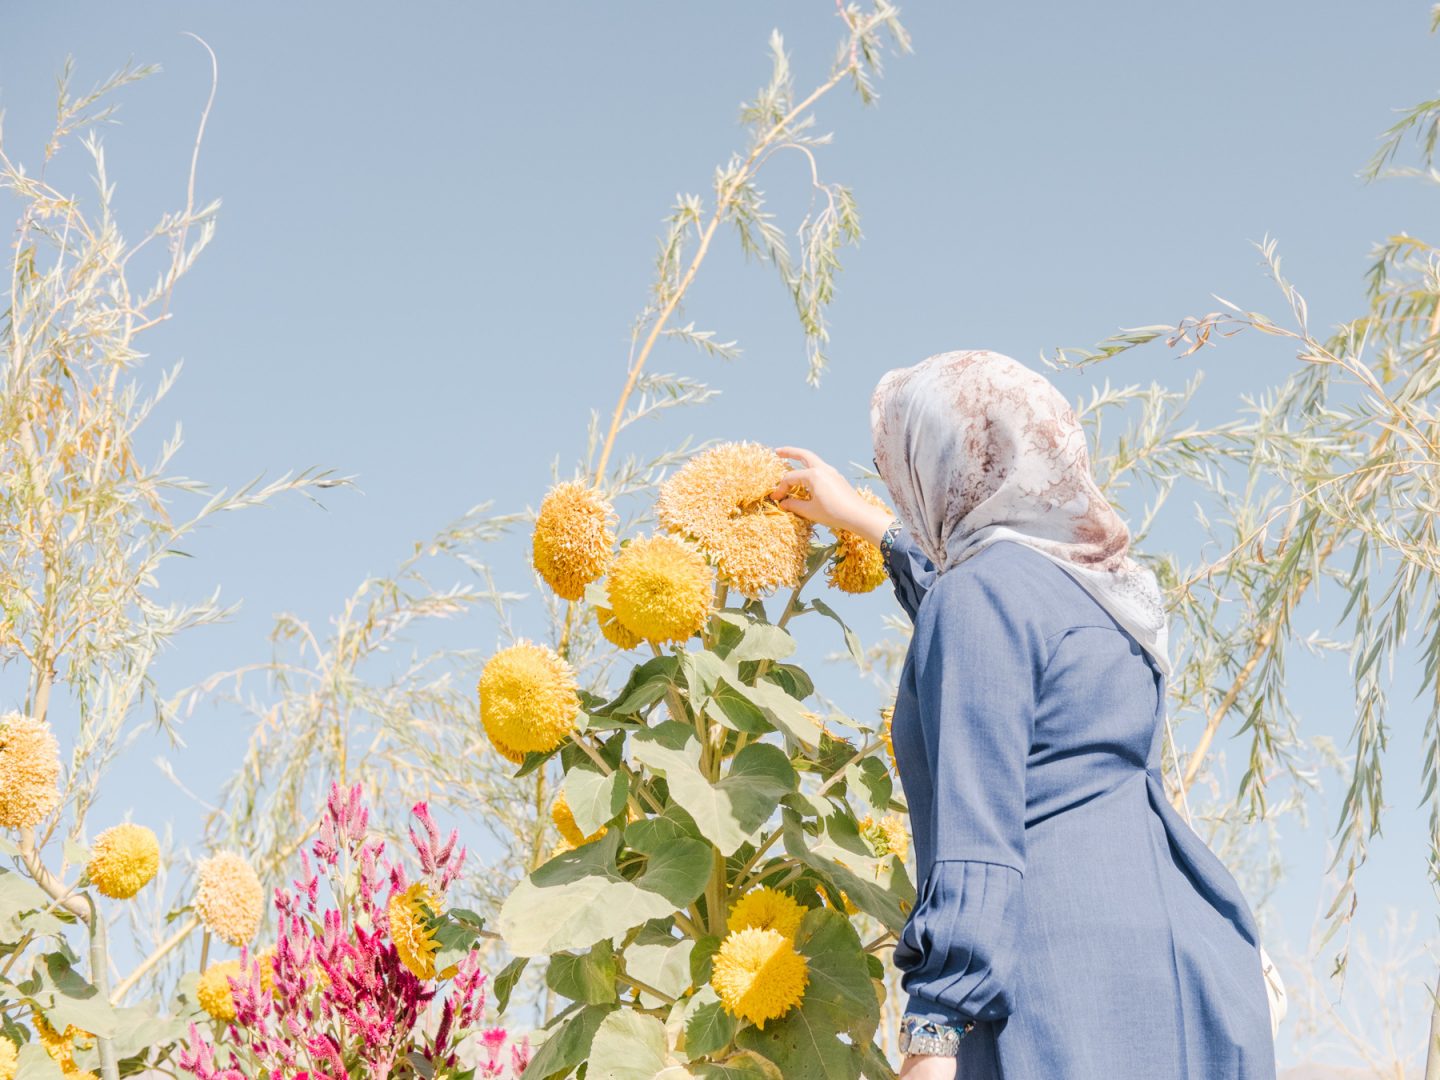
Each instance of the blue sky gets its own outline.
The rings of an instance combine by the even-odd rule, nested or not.
[[[176,321],[150,340],[153,373],[183,357],[185,370],[154,426],[186,425],[179,471],[223,486],[317,464],[358,476],[360,491],[334,491],[321,510],[299,498],[226,518],[190,545],[194,559],[168,567],[167,591],[196,598],[217,584],[244,608],[230,625],[197,633],[162,662],[169,688],[267,655],[270,619],[284,609],[322,624],[365,575],[386,572],[419,541],[482,499],[515,510],[539,502],[555,459],[567,474],[582,452],[589,408],[609,409],[623,377],[630,322],[646,296],[659,224],[678,191],[708,193],[712,169],[743,141],[736,110],[768,78],[767,34],[782,30],[803,88],[828,65],[838,33],[831,4],[258,5],[11,3],[0,15],[0,93],[8,152],[34,162],[51,118],[54,76],[70,53],[85,86],[134,57],[164,71],[121,95],[120,123],[104,133],[123,224],[134,234],[181,201],[195,122],[208,90],[208,59],[181,31],[201,34],[219,54],[220,86],[199,169],[199,198],[223,198],[216,240],[175,298]],[[1422,229],[1428,191],[1403,181],[1365,186],[1356,175],[1396,110],[1431,94],[1427,5],[1220,1],[1166,5],[1114,1],[1102,4],[923,4],[901,9],[916,52],[888,57],[876,108],[839,93],[824,105],[819,128],[837,132],[821,171],[855,189],[865,239],[846,255],[832,322],[831,368],[818,389],[806,387],[803,339],[772,269],[745,264],[727,235],[687,305],[686,318],[745,349],[733,365],[667,346],[653,367],[708,379],[723,392],[715,402],[637,431],[625,450],[654,451],[688,435],[807,445],[834,461],[868,463],[867,396],[882,371],[946,349],[985,346],[1038,365],[1040,350],[1091,343],[1119,328],[1214,311],[1213,292],[1244,306],[1283,312],[1251,242],[1273,235],[1320,328],[1358,314],[1371,243],[1394,231]],[[1403,671],[1394,692],[1387,786],[1391,816],[1361,880],[1358,929],[1374,932],[1388,903],[1434,930],[1416,766],[1421,713]],[[1293,361],[1273,341],[1244,337],[1183,361],[1158,349],[1055,381],[1073,401],[1104,380],[1182,385],[1198,366],[1207,374],[1191,414],[1198,423],[1232,416],[1241,396],[1279,381]],[[1342,789],[1333,784],[1307,830],[1283,825],[1288,882],[1261,914],[1268,940],[1299,947],[1328,890],[1318,879]],[[1352,721],[1343,662],[1294,658],[1295,702],[1310,732],[1345,741]],[[216,781],[246,733],[217,711],[200,713],[176,768],[191,787]],[[127,757],[134,801],[110,809],[184,821],[188,803],[150,764],[152,749]],[[761,181],[788,228],[803,209],[803,163],[792,155]],[[521,535],[490,554],[504,586],[530,589]],[[1187,505],[1170,503],[1151,542],[1192,551]],[[881,594],[850,605],[857,622],[874,630],[893,601]],[[473,648],[494,647],[496,628],[480,621],[456,629]],[[518,622],[541,630],[534,600]]]

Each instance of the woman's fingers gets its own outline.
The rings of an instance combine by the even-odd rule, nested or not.
[[[804,485],[807,490],[814,490],[814,473],[812,469],[806,468],[785,473],[779,480],[771,493],[771,498],[778,502],[783,499],[797,486]]]
[[[818,455],[807,449],[787,446],[788,447],[778,447],[775,451],[779,456],[800,461],[806,468],[814,468],[823,463]]]

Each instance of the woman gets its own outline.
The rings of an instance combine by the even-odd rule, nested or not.
[[[1063,396],[1048,380],[1008,357],[984,350],[944,353],[884,375],[874,393],[871,414],[877,471],[889,490],[899,520],[866,504],[840,474],[808,450],[781,447],[780,454],[800,463],[773,492],[781,506],[833,528],[851,529],[882,546],[898,598],[915,623],[892,719],[893,747],[913,829],[918,894],[893,955],[909,998],[900,1036],[906,1080],[1274,1080],[1273,1039],[1255,920],[1232,875],[1168,803],[1161,776],[1161,749],[1167,678],[1166,620],[1155,576],[1129,556],[1129,532],[1092,480],[1083,431]]]

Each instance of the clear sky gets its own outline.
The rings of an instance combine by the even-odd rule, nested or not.
[[[582,451],[589,409],[610,407],[623,376],[630,322],[646,296],[659,223],[679,191],[708,193],[713,167],[741,143],[737,106],[768,79],[768,32],[783,31],[802,87],[824,72],[839,34],[831,3],[420,4],[12,3],[0,7],[0,93],[8,152],[33,163],[51,120],[54,77],[70,53],[86,86],[133,58],[164,71],[121,95],[120,124],[104,132],[124,225],[133,234],[181,203],[195,121],[208,89],[208,58],[181,30],[201,34],[219,54],[220,86],[199,169],[199,198],[223,198],[217,237],[175,299],[176,322],[149,341],[155,367],[186,361],[154,430],[185,423],[180,472],[226,486],[315,464],[358,475],[361,492],[332,492],[323,511],[299,498],[224,519],[167,569],[166,590],[196,598],[217,584],[244,608],[232,624],[194,634],[160,669],[172,691],[211,671],[265,658],[270,619],[284,609],[322,624],[364,576],[389,570],[419,541],[481,499],[514,510],[539,502],[555,459],[567,474]],[[772,270],[743,263],[727,234],[685,314],[746,351],[728,366],[670,346],[654,368],[705,377],[724,392],[715,402],[639,431],[626,450],[655,450],[689,435],[808,445],[837,463],[868,462],[867,396],[881,372],[949,348],[990,347],[1034,364],[1041,349],[1090,343],[1117,329],[1215,310],[1211,294],[1281,314],[1252,242],[1272,234],[1319,328],[1358,314],[1371,244],[1393,231],[1425,229],[1428,191],[1404,181],[1365,186],[1356,176],[1397,109],[1431,95],[1436,48],[1423,3],[1252,1],[923,4],[901,8],[916,52],[889,56],[875,109],[843,93],[828,100],[819,127],[837,132],[821,170],[855,189],[865,236],[847,255],[832,321],[831,369],[818,390],[806,387],[802,336]],[[1376,934],[1388,905],[1435,933],[1417,774],[1421,713],[1404,672],[1394,692],[1387,786],[1391,817],[1360,883],[1359,931]],[[1198,365],[1208,373],[1192,414],[1199,423],[1232,416],[1241,395],[1280,381],[1292,361],[1272,341],[1244,337],[1185,361],[1157,350],[1055,381],[1073,401],[1104,379],[1182,384]],[[1309,827],[1282,826],[1288,881],[1261,913],[1271,953],[1300,948],[1328,889],[1318,879],[1342,791],[1332,782]],[[1352,719],[1343,661],[1294,659],[1295,703],[1311,732],[1346,740]],[[221,778],[246,732],[213,710],[194,720],[175,768],[198,791]],[[183,838],[189,803],[152,765],[153,746],[124,761],[136,783],[110,798],[113,813],[174,818]],[[761,182],[792,227],[803,165],[794,155]],[[523,536],[491,552],[504,586],[530,589]],[[1187,505],[1173,502],[1152,541],[1191,551]],[[879,593],[850,607],[872,631],[894,601]],[[478,621],[455,630],[477,649],[494,646],[496,628]],[[1310,1053],[1281,1036],[1282,1065]],[[540,604],[530,601],[519,625],[538,632]]]

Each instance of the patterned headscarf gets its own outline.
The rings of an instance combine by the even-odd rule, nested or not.
[[[1167,618],[1155,575],[1129,555],[1129,529],[1097,487],[1091,469],[1083,430],[1064,396],[1049,380],[1007,356],[982,349],[937,354],[913,366],[889,371],[881,378],[872,396],[871,419],[877,469],[893,498],[899,516],[940,574],[1003,538],[1025,544],[1060,565],[1124,626],[1170,676]]]

